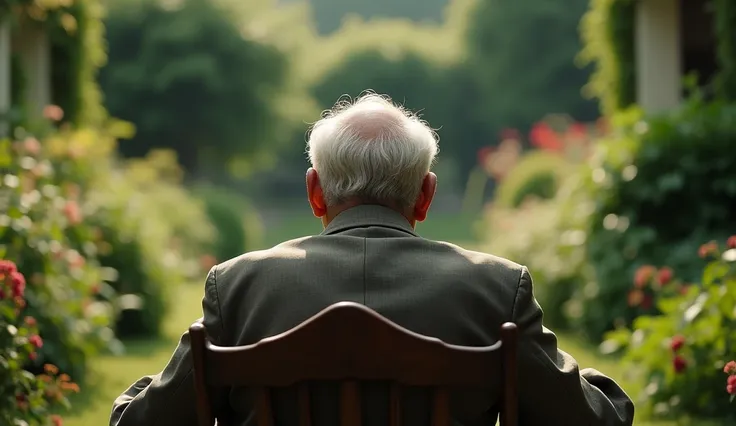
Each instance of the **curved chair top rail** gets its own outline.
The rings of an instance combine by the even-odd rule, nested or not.
[[[201,344],[204,348],[203,357],[208,369],[207,383],[217,386],[243,385],[260,386],[287,386],[304,380],[388,380],[411,386],[457,386],[490,387],[503,377],[501,367],[502,361],[500,352],[516,351],[517,326],[511,322],[501,325],[500,340],[490,346],[472,347],[447,344],[439,339],[418,334],[396,324],[366,306],[352,302],[339,302],[328,307],[290,330],[249,345],[230,347],[217,346],[207,340],[204,324],[196,323],[189,327],[193,345]]]

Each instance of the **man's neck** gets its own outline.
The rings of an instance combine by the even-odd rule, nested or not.
[[[321,218],[324,228],[337,216],[341,213],[349,209],[362,205],[380,205],[393,210],[399,213],[408,221],[412,228],[415,228],[416,221],[414,220],[412,215],[407,215],[405,211],[389,204],[377,202],[369,202],[361,200],[350,200],[335,206],[329,207],[327,209],[327,213]]]

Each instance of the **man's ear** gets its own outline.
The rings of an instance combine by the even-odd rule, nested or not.
[[[424,221],[426,218],[431,204],[436,191],[437,181],[437,177],[434,173],[430,172],[423,178],[421,189],[414,208],[413,215],[415,220],[419,222]]]
[[[315,217],[321,218],[326,215],[327,209],[322,188],[318,174],[316,170],[312,168],[309,168],[306,175],[306,182],[307,198]]]

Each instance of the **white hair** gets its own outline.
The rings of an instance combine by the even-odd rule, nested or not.
[[[336,106],[322,114],[322,119],[315,123],[308,134],[307,150],[312,167],[317,171],[327,206],[334,206],[352,199],[358,199],[365,202],[391,203],[403,208],[411,207],[416,202],[424,178],[429,171],[438,153],[438,138],[435,132],[417,115],[392,102],[389,97],[367,92],[353,102],[349,100],[338,101]]]

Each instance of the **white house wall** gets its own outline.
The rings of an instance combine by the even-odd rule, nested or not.
[[[637,100],[643,109],[653,112],[658,112],[675,107],[680,103],[682,82],[681,68],[680,27],[680,11],[679,0],[641,0],[637,2],[636,28]]]

